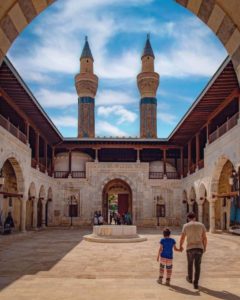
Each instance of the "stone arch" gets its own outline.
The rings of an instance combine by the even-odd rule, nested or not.
[[[207,189],[204,183],[201,183],[199,187],[198,193],[199,197],[198,201],[201,203],[201,202],[203,203],[206,199],[207,201]]]
[[[22,171],[20,166],[17,161],[14,157],[10,157],[4,161],[1,170],[5,179],[4,186],[3,184],[2,190],[4,194],[3,198],[1,200],[1,213],[2,221],[4,221],[10,211],[11,212],[14,222],[16,229],[20,229],[21,215],[21,199],[19,194],[23,194],[24,190],[24,184]]]
[[[6,161],[9,161],[13,169],[16,176],[17,182],[17,189],[18,193],[19,193],[23,194],[25,190],[25,186],[24,185],[25,183],[23,174],[23,170],[19,161],[15,156],[6,156],[4,160],[2,160],[3,162],[1,166],[0,164],[0,169],[2,169]]]
[[[182,208],[181,213],[182,211],[182,223],[185,223],[187,220],[187,215],[189,211],[188,196],[187,191],[185,190],[183,190],[182,195]]]
[[[233,167],[234,167],[233,163],[229,160],[225,160],[225,162],[222,167],[218,175],[217,190],[217,194],[215,198],[216,199],[215,204],[215,225],[217,229],[226,230],[228,230],[230,225],[230,214],[232,206],[232,202],[230,201],[230,197],[231,187],[229,183],[229,179],[232,173]],[[224,160],[220,161],[224,163]]]
[[[116,175],[112,174],[104,179],[102,181],[99,185],[98,191],[99,191],[98,199],[100,200],[100,204],[99,207],[101,207],[102,199],[102,193],[104,189],[104,188],[108,183],[108,182],[112,181],[116,179],[122,180],[124,182],[130,187],[132,195],[132,214],[133,222],[134,224],[137,219],[137,205],[136,201],[137,201],[136,193],[136,189],[135,185],[127,176],[115,174]],[[95,207],[94,210],[96,210]]]
[[[213,171],[210,185],[210,189],[209,193],[214,197],[215,196],[213,195],[218,193],[218,187],[219,181],[221,174],[223,168],[225,164],[229,161],[233,164],[232,162],[227,156],[223,155],[219,157],[215,164],[215,166],[214,171]]]
[[[39,191],[39,196],[37,204],[37,227],[41,227],[42,226],[43,214],[43,200],[46,199],[46,193],[45,188],[42,184]]]
[[[197,200],[196,189],[192,186],[189,193],[189,197],[188,201],[189,207],[189,211],[193,211],[196,215],[198,219],[198,207]]]
[[[237,0],[226,1],[222,0],[197,0],[199,1],[191,0],[174,0],[178,3],[190,11],[199,18],[216,34],[231,57],[240,83],[240,20],[239,15],[240,11],[239,6],[239,1]],[[0,22],[1,26],[0,31],[0,63],[11,45],[16,38],[31,21],[55,1],[54,0],[38,1],[28,0],[30,1],[12,0],[6,0],[1,8]]]

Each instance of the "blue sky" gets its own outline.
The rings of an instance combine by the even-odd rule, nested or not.
[[[31,23],[15,41],[8,54],[9,58],[40,103],[58,128],[65,137],[77,137],[77,95],[74,84],[74,75],[79,72],[79,60],[84,42],[84,36],[87,35],[94,58],[95,73],[99,78],[99,86],[95,101],[96,136],[139,136],[139,107],[140,95],[137,88],[136,77],[141,67],[141,55],[145,42],[147,33],[151,33],[151,42],[155,55],[155,71],[160,74],[160,84],[157,95],[158,103],[157,121],[158,125],[158,137],[167,137],[202,90],[227,55],[222,45],[208,27],[188,11],[171,0],[66,0],[58,0]]]

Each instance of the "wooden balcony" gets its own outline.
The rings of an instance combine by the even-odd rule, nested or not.
[[[25,144],[27,143],[27,139],[26,135],[19,130],[19,128],[18,128],[11,123],[10,122],[10,121],[1,115],[0,116],[0,125],[17,138],[22,142]]]
[[[204,160],[200,160],[198,163],[198,168],[200,169],[204,168]]]
[[[223,135],[235,126],[237,125],[239,117],[239,112],[238,112],[234,115],[219,127],[213,132],[209,135],[209,143],[211,143],[213,142]]]

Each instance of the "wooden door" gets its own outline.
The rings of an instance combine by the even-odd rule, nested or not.
[[[128,212],[129,206],[129,195],[127,194],[118,194],[118,213],[122,216],[124,214]]]

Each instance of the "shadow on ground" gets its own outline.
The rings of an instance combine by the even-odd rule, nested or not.
[[[34,275],[40,272],[48,271],[51,269],[76,246],[81,242],[84,234],[88,234],[92,231],[89,229],[79,231],[78,229],[66,229],[64,230],[49,229],[42,231],[32,231],[25,234],[19,233],[8,236],[0,236],[0,291],[23,276],[28,275]],[[52,236],[54,230],[54,239]]]

